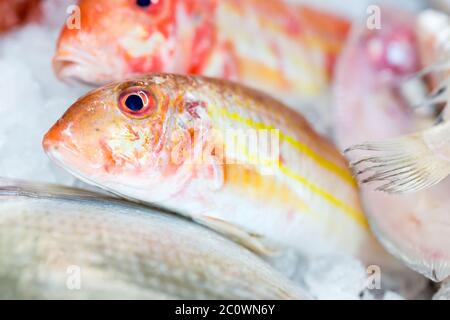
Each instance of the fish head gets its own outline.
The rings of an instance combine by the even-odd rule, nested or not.
[[[82,0],[68,19],[60,35],[53,61],[54,70],[59,79],[68,82],[83,82],[91,84],[103,84],[113,81],[125,79],[134,75],[155,72],[183,72],[189,59],[193,41],[199,37],[198,29],[208,29],[201,22],[210,9],[209,7],[213,0],[192,1],[170,0]],[[183,60],[179,57],[188,57]]]
[[[410,23],[404,24],[400,22],[395,24],[386,23],[381,29],[370,30],[365,29],[359,40],[359,44],[363,50],[359,53],[367,57],[368,67],[371,72],[376,73],[382,72],[389,73],[394,80],[398,80],[416,71],[418,67],[418,60],[416,44],[416,37],[414,28],[412,28]]]
[[[62,81],[78,81],[96,84],[103,84],[107,82],[122,79],[128,74],[143,69],[154,71],[162,61],[162,56],[168,53],[170,38],[173,27],[173,6],[176,0],[154,0],[150,1],[124,0],[111,1],[105,0],[82,0],[66,22],[61,33],[58,41],[56,53],[53,59],[53,65],[55,73]]]
[[[176,153],[184,149],[185,138],[187,134],[180,119],[174,121],[170,92],[161,82],[165,79],[154,76],[113,83],[93,91],[76,101],[48,132],[44,137],[43,146],[46,152],[52,160],[85,182],[126,195],[131,195],[147,199],[151,202],[163,199],[168,195],[161,192],[177,190],[171,183],[180,182],[180,168],[184,163],[182,158],[176,158]],[[169,135],[176,127],[184,135]],[[139,196],[140,192],[147,194]]]

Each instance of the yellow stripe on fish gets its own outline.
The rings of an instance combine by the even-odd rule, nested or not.
[[[285,133],[272,125],[267,124],[253,120],[253,119],[244,117],[237,112],[228,111],[227,109],[209,105],[209,107],[212,112],[226,117],[231,120],[246,124],[250,127],[257,129],[274,130],[279,130],[280,139],[285,141],[297,150],[311,159],[321,167],[331,172],[356,189],[357,184],[354,178],[347,170],[324,158],[311,149],[310,147]]]
[[[369,226],[367,221],[363,212],[350,206],[327,191],[316,185],[303,176],[295,172],[287,166],[277,161],[262,159],[255,155],[250,153],[248,149],[244,145],[236,144],[237,149],[249,162],[271,167],[276,166],[285,176],[289,177],[303,185],[306,189],[315,194],[318,195],[331,205],[338,208],[346,214],[351,219],[364,228],[368,228]],[[303,212],[310,211],[308,206],[305,205]]]
[[[279,168],[285,175],[299,182],[305,186],[309,190],[313,193],[320,196],[330,204],[340,209],[349,217],[364,228],[368,228],[369,226],[367,221],[363,212],[352,207],[348,205],[344,202],[334,196],[330,193],[314,184],[304,177],[296,173],[288,167],[282,164],[280,164]]]
[[[236,145],[240,153],[251,163],[260,164],[266,166],[276,166],[286,176],[296,181],[301,184],[309,191],[319,196],[331,205],[339,209],[363,228],[368,228],[368,223],[363,212],[347,204],[343,201],[337,198],[331,193],[313,183],[284,164],[277,161],[259,159],[258,156],[251,154],[245,146],[241,145]],[[323,158],[306,145],[279,130],[279,136],[297,150],[309,157],[322,167],[334,173],[345,181],[353,186],[357,186],[352,176],[332,162]],[[225,117],[229,119],[243,123],[255,129],[278,130],[274,126],[254,121],[253,119],[244,117],[238,113],[229,111],[225,109],[210,105],[210,110],[214,113]]]

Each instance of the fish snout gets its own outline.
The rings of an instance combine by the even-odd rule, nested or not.
[[[51,153],[53,150],[57,150],[59,145],[60,145],[63,140],[62,134],[60,128],[60,124],[56,123],[44,136],[42,143],[44,150],[47,154]]]
[[[47,155],[53,162],[71,172],[79,171],[83,166],[85,159],[81,153],[78,143],[73,139],[69,132],[71,130],[63,127],[65,126],[58,121],[45,135],[42,142],[43,149]]]

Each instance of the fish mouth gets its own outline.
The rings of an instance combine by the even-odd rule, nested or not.
[[[55,58],[53,61],[53,65],[54,71],[58,79],[64,82],[66,82],[71,84],[77,82],[85,82],[85,79],[80,76],[82,68],[79,64],[66,58]]]
[[[102,185],[97,183],[92,179],[87,178],[86,176],[73,169],[69,166],[65,165],[58,155],[58,153],[53,149],[49,148],[48,151],[46,148],[46,153],[50,160],[51,160],[58,166],[77,179],[87,184],[88,185],[98,188],[100,190],[102,190],[111,196],[117,197],[120,198],[120,194],[117,194]]]
[[[90,179],[88,178],[70,165],[67,165],[63,159],[62,152],[67,154],[71,154],[75,158],[79,157],[79,155],[74,153],[63,145],[59,145],[54,143],[51,138],[47,138],[47,134],[43,141],[43,147],[45,152],[50,160],[58,166],[63,169],[76,178],[85,183],[106,191],[109,193],[113,194],[112,192],[95,182],[94,179]]]
[[[80,50],[65,50],[57,53],[54,57],[52,63],[55,74],[58,79],[69,84],[80,83],[90,85],[102,85],[114,80],[121,74],[121,68],[91,54]]]
[[[113,187],[109,187],[110,183],[106,180],[102,183],[98,183],[96,177],[91,177],[90,175],[83,173],[75,168],[75,167],[68,164],[63,159],[61,152],[68,152],[69,150],[60,147],[55,145],[50,141],[44,139],[43,146],[45,151],[50,160],[51,160],[58,166],[63,169],[74,177],[83,182],[104,191],[105,192],[114,197],[127,200],[136,203],[144,204],[144,205],[156,208],[160,208],[165,211],[175,214],[174,211],[170,211],[170,209],[161,207],[156,203],[142,201],[138,199],[128,195],[124,192],[118,191]],[[115,183],[117,188],[117,185],[129,188],[126,184],[119,184]],[[73,154],[74,157],[77,157],[78,155]]]

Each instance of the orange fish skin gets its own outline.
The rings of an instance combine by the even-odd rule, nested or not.
[[[46,134],[43,145],[49,156],[59,164],[82,180],[136,201],[155,204],[173,210],[233,236],[239,236],[240,232],[276,247],[294,247],[310,256],[333,252],[356,256],[366,262],[383,262],[389,260],[371,234],[360,205],[357,187],[342,156],[329,142],[314,131],[303,117],[265,94],[224,80],[168,74],[155,74],[113,83],[96,90],[79,99]],[[233,145],[227,130],[245,132],[263,131],[276,132],[279,144],[277,153],[262,156],[260,161],[255,161],[252,145]],[[146,105],[141,113],[131,112],[122,101],[129,95],[145,94]],[[255,144],[261,147],[264,143],[264,137],[258,136]],[[201,153],[201,157],[180,157],[180,155],[197,155]]]
[[[237,81],[268,92],[295,108],[299,108],[299,100],[320,98],[328,88],[335,60],[346,38],[349,23],[346,19],[298,5],[289,5],[280,0],[267,1],[253,0],[244,1],[232,0],[223,1],[211,0],[161,0],[147,8],[141,8],[132,0],[81,0],[79,4],[81,16],[81,29],[70,29],[66,24],[61,33],[53,63],[56,74],[63,80],[75,80],[95,84],[102,84],[127,78],[134,75],[156,72],[203,75]]]

